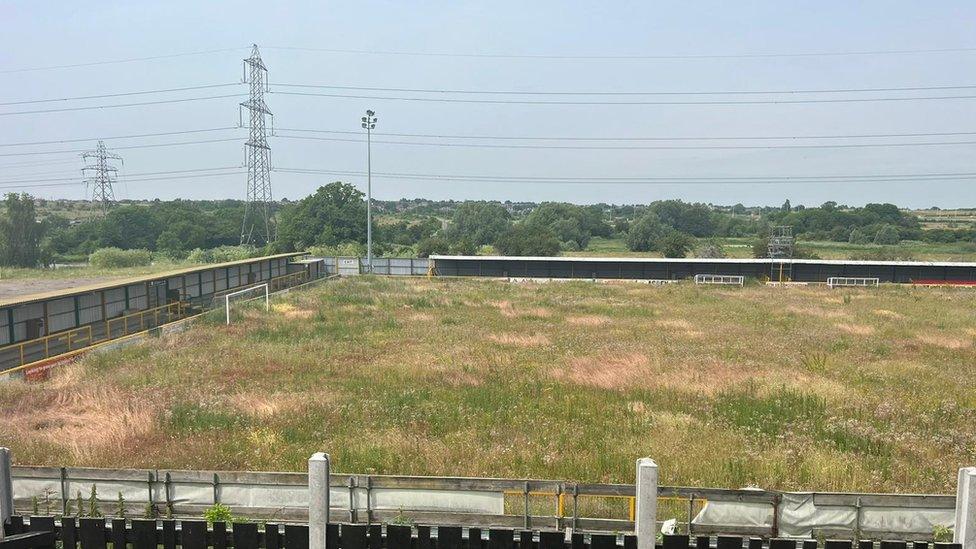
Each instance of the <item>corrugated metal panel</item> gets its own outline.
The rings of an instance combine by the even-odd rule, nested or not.
[[[198,297],[200,294],[199,280],[198,275],[194,274],[192,275],[186,275],[183,277],[185,280],[185,288],[186,296],[191,298]]]
[[[125,290],[122,288],[116,288],[105,292],[106,300],[106,316],[110,318],[120,315],[125,308]]]
[[[101,293],[79,296],[79,318],[80,324],[87,324],[102,320],[101,297]]]
[[[47,333],[52,333],[68,329],[75,327],[74,304],[74,299],[70,297],[55,300],[48,302],[48,322]]]
[[[10,344],[9,330],[8,315],[7,309],[0,309],[0,344]]]
[[[201,288],[201,294],[204,295],[213,294],[215,290],[214,289],[214,281],[215,271],[212,271],[203,272],[202,276],[203,284]]]
[[[220,269],[216,271],[217,275],[216,282],[215,291],[222,291],[227,289],[227,274],[225,269]]]

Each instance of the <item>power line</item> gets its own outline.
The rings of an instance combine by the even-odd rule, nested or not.
[[[858,174],[802,176],[729,176],[719,177],[710,176],[696,177],[582,177],[574,176],[562,177],[438,174],[383,172],[374,172],[373,175],[393,179],[411,179],[483,182],[516,182],[520,183],[575,184],[752,184],[775,183],[811,183],[928,181],[976,179],[976,172],[901,174]],[[363,176],[366,172],[350,170],[329,170],[290,168],[275,168],[278,172],[311,175],[325,174],[332,175],[350,175]]]
[[[227,175],[225,174],[201,173],[204,172],[214,172],[228,170],[237,170],[234,174],[242,173],[240,166],[229,166],[227,167],[190,169],[186,170],[178,170],[127,174],[127,178],[132,177],[152,176],[178,174],[191,174],[195,173],[201,176],[212,175]],[[43,178],[41,179],[33,179],[11,180],[3,181],[3,183],[27,183],[62,182],[66,182],[67,178]]]
[[[232,51],[238,51],[246,48],[226,48],[222,49],[217,49],[153,56],[100,61],[73,64],[57,65],[24,68],[8,69],[0,70],[0,74],[4,74],[50,70],[72,68],[87,67],[131,62],[148,61],[201,55]]]
[[[126,139],[190,134],[240,129],[234,125],[230,127],[213,128],[164,132],[141,134],[134,134],[118,136],[79,138],[45,141],[24,142],[14,143],[0,143],[0,147],[21,146],[55,144],[60,144],[80,142],[87,142],[99,139],[106,141],[117,139]]]
[[[467,148],[506,149],[547,149],[570,150],[729,150],[752,149],[814,149],[837,148],[870,148],[893,147],[932,146],[973,145],[976,141],[897,143],[856,143],[779,145],[775,144],[761,145],[700,145],[686,146],[682,145],[654,146],[632,146],[556,145],[511,145],[489,144],[420,142],[373,140],[373,143],[398,145]],[[338,142],[366,143],[360,139],[298,136],[278,134],[275,137],[282,138]]]
[[[905,49],[899,50],[865,50],[821,52],[771,53],[736,54],[697,54],[675,55],[560,55],[538,54],[506,54],[404,51],[348,49],[292,47],[286,46],[270,46],[265,49],[319,52],[340,54],[438,57],[507,59],[576,60],[588,61],[641,60],[682,60],[705,59],[742,59],[765,58],[817,57],[863,56],[882,55],[903,55],[965,53],[976,52],[976,48]]]
[[[117,150],[137,149],[189,145],[224,142],[235,141],[240,141],[236,138],[225,138],[219,139],[188,141],[152,144],[123,146],[113,147]],[[16,152],[17,153],[0,153],[0,157],[27,156],[55,154],[71,154],[84,152],[84,149],[72,149],[70,150],[44,151]]]
[[[247,94],[228,94],[223,95],[162,100],[143,102],[88,106],[80,107],[69,107],[53,109],[45,109],[25,111],[4,112],[0,112],[0,116],[4,116],[47,113],[90,110],[152,105],[196,101],[200,101],[236,97],[240,97]]]
[[[856,98],[759,100],[681,101],[557,101],[480,99],[470,99],[425,97],[384,96],[277,91],[272,93],[283,95],[390,101],[453,103],[544,105],[564,105],[630,106],[651,105],[744,105],[791,104],[844,103],[919,101],[924,100],[941,100],[974,99],[976,95],[956,95],[901,97]]]
[[[79,100],[85,100],[116,97],[142,95],[174,92],[217,88],[233,86],[238,86],[242,83],[236,82],[231,83],[216,84],[163,89],[113,93],[96,95],[44,99],[26,100],[0,103],[0,106],[5,106],[42,103],[66,101]]]
[[[976,85],[954,85],[899,87],[850,88],[780,90],[739,90],[717,91],[536,91],[447,89],[388,87],[371,87],[305,84],[275,83],[272,87],[281,87],[346,90],[351,91],[369,91],[448,94],[499,95],[562,95],[577,96],[594,95],[617,96],[640,96],[645,95],[656,96],[691,95],[766,95],[791,94],[848,93],[925,91],[939,91],[963,89],[976,89]]]
[[[976,131],[954,132],[895,133],[883,134],[788,135],[766,136],[695,136],[609,137],[555,136],[516,136],[431,134],[393,133],[382,132],[373,135],[389,137],[488,140],[520,140],[557,141],[700,141],[723,140],[797,140],[871,138],[895,138],[918,137],[957,136],[976,135]],[[362,132],[337,130],[327,130],[288,128],[275,128],[279,131],[301,132],[346,135],[360,135]]]

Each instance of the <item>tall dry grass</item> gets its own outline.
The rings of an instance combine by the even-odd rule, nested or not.
[[[955,468],[976,463],[976,295],[971,290],[896,287],[857,291],[752,286],[740,289],[578,283],[513,285],[489,280],[359,278],[289,294],[269,315],[257,308],[243,310],[243,322],[227,327],[214,322],[185,333],[87,359],[45,385],[0,384],[0,445],[12,446],[20,463],[81,465],[301,470],[312,451],[328,450],[342,471],[387,473],[564,478],[585,481],[632,482],[634,458],[649,454],[661,464],[662,481],[671,484],[793,489],[939,492],[953,489]]]

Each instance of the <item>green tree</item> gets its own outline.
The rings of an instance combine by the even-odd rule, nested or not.
[[[658,242],[665,233],[667,228],[660,220],[655,212],[647,212],[630,226],[626,238],[626,243],[629,250],[634,251],[649,251],[657,249]]]
[[[279,225],[279,242],[286,250],[297,250],[315,246],[335,246],[351,242],[366,242],[366,206],[363,193],[352,185],[340,182],[333,182],[318,189],[315,193],[284,209],[281,214],[281,221]]]
[[[871,242],[870,236],[867,233],[860,229],[855,227],[855,228],[851,230],[848,241],[853,244],[867,244]]]
[[[659,247],[663,255],[668,258],[681,258],[685,257],[694,245],[695,241],[693,237],[687,234],[676,231],[672,231],[661,239]]]
[[[419,241],[416,246],[416,252],[418,257],[425,258],[431,255],[440,255],[449,253],[451,244],[447,239],[441,236],[432,236]]]
[[[0,264],[7,266],[25,267],[30,268],[37,267],[41,261],[41,253],[40,244],[43,233],[43,226],[37,219],[34,198],[27,194],[10,193],[6,195],[4,202],[4,215],[0,219]]]
[[[560,249],[560,244],[554,233],[545,226],[520,223],[513,226],[499,236],[494,243],[495,250],[502,255],[513,256],[536,256],[545,257],[557,255]]]
[[[450,239],[455,241],[465,239],[474,245],[479,246],[492,243],[500,235],[510,228],[512,224],[511,215],[505,207],[495,202],[483,202],[469,201],[462,204],[454,213],[448,233]]]
[[[884,225],[875,235],[874,243],[881,245],[894,245],[900,243],[900,236],[897,228],[891,225]]]

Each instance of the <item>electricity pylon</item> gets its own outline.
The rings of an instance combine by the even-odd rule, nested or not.
[[[244,59],[244,82],[250,84],[250,98],[239,105],[249,112],[249,137],[244,147],[247,169],[246,201],[241,236],[241,245],[268,244],[276,240],[270,170],[271,172],[270,147],[267,142],[266,122],[264,117],[272,115],[264,100],[264,95],[268,90],[267,69],[262,60],[256,43],[249,58]]]
[[[87,165],[81,170],[85,177],[86,193],[91,201],[91,216],[94,217],[99,214],[104,215],[113,204],[115,200],[113,186],[117,173],[119,169],[107,161],[112,160],[117,160],[122,163],[122,157],[116,154],[107,152],[104,142],[99,140],[94,151],[85,151],[82,155]]]

